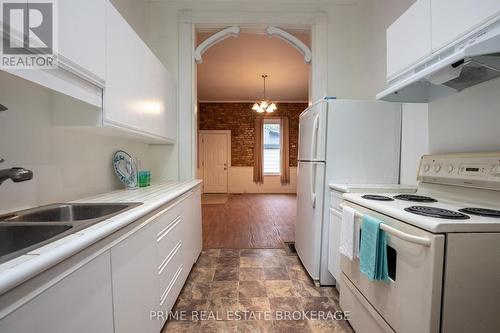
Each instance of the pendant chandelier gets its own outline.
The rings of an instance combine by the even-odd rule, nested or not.
[[[266,100],[266,78],[269,76],[265,74],[261,75],[263,79],[264,92],[264,96],[263,100],[259,103],[255,103],[252,108],[252,110],[256,111],[258,113],[265,113],[263,112],[271,113],[278,109],[274,103]]]

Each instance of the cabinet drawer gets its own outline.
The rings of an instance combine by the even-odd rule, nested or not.
[[[359,293],[354,285],[342,274],[342,281],[340,289],[340,305],[343,311],[350,311],[350,319],[349,321],[354,330],[359,333],[395,333],[379,314],[375,310],[363,296]]]
[[[160,291],[160,302],[164,292],[169,286],[174,277],[179,266],[183,265],[183,250],[184,252],[182,240],[179,240],[174,246],[172,250],[167,255],[159,257],[161,262],[158,268],[159,281]]]
[[[167,214],[161,217],[161,220],[158,226],[157,242],[158,244],[158,265],[161,265],[162,262],[166,257],[174,248],[179,241],[183,239],[183,234],[182,230],[184,222],[183,217],[176,208],[175,214]]]
[[[170,311],[172,308],[176,300],[178,295],[184,284],[185,270],[184,265],[180,264],[173,275],[172,279],[169,282],[165,289],[161,291],[160,300],[160,309],[166,311]]]

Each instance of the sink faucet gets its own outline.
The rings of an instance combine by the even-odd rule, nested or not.
[[[12,168],[0,170],[0,186],[5,180],[10,179],[14,182],[21,182],[31,180],[33,177],[33,172],[29,170],[23,168],[17,167]],[[4,162],[4,161],[1,157],[0,159],[0,163]]]

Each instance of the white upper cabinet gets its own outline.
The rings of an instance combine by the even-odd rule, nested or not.
[[[64,0],[58,2],[58,13],[59,53],[62,58],[62,62],[65,63],[69,60],[68,66],[74,66],[77,71],[81,71],[83,75],[87,75],[103,84],[105,79],[105,49],[106,43],[105,30],[106,26],[105,3],[106,0]]]
[[[105,0],[65,0],[57,2],[57,24],[55,28],[57,43],[58,68],[45,70],[37,69],[5,69],[10,73],[48,88],[101,108],[102,104],[102,89],[105,84],[105,30],[106,26],[105,17]],[[25,3],[36,5],[39,1],[29,0]]]
[[[168,72],[162,64],[126,21],[112,4],[108,2],[106,10],[107,22],[106,36],[107,40],[106,55],[106,86],[104,92],[104,122],[106,126],[118,127],[145,136],[166,142],[175,142],[177,134],[176,130],[177,126],[174,90],[174,84]]]
[[[389,80],[409,67],[423,59],[431,54],[431,0],[418,0],[387,29],[387,77]]]
[[[432,51],[437,51],[458,39],[474,29],[482,25],[491,19],[500,14],[500,0],[432,0]]]

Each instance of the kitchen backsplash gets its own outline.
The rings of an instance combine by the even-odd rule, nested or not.
[[[431,153],[475,152],[490,151],[500,151],[500,132],[499,128],[500,120],[500,78],[465,90],[458,94],[429,103],[429,144]]]
[[[51,92],[37,85],[12,76],[0,70],[0,103],[8,107],[8,111],[0,112],[0,157],[6,160],[0,165],[0,169],[18,166],[28,168],[34,172],[34,179],[18,184],[7,179],[0,187],[0,212],[55,202],[61,202],[114,190],[122,187],[115,177],[111,165],[112,154],[120,148],[142,159],[146,167],[151,168],[148,162],[149,145],[128,141],[118,137],[104,136],[98,133],[76,128],[51,126]]]

